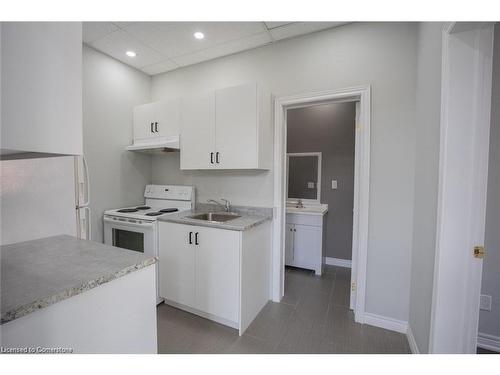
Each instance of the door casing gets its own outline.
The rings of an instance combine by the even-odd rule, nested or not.
[[[359,102],[359,109],[356,122],[355,143],[355,167],[354,190],[352,266],[351,277],[351,307],[354,311],[356,322],[365,323],[365,306],[366,272],[368,244],[369,194],[370,158],[371,85],[366,85],[335,90],[305,93],[297,95],[279,97],[275,99],[274,165],[274,210],[272,264],[271,293],[274,302],[279,302],[284,294],[284,278],[286,199],[286,113],[287,109],[305,107],[332,102]]]

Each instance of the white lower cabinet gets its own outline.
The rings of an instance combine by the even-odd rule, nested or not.
[[[323,255],[323,216],[318,216],[295,214],[287,214],[286,228],[285,233],[285,264],[291,266],[301,268],[314,270],[317,275],[321,275],[322,271]]]
[[[193,308],[196,306],[196,301],[195,290],[196,286],[195,271],[195,247],[189,244],[189,233],[184,231],[180,232],[176,232],[174,227],[170,229],[168,225],[161,223],[159,228],[163,228],[163,235],[161,235],[159,240],[161,262],[159,262],[159,278],[160,282],[159,289],[160,296]],[[191,237],[193,236],[191,230]]]
[[[198,244],[196,250],[196,268],[195,272],[196,278],[196,308],[209,314],[234,322],[238,321],[240,258],[240,239],[239,232],[226,230],[221,230],[205,227],[192,227],[196,229]]]
[[[159,264],[160,296],[169,304],[237,329],[241,335],[269,299],[269,270],[271,235],[270,224],[265,223],[244,232],[166,222],[159,222]],[[255,280],[255,275],[259,275],[259,280]]]

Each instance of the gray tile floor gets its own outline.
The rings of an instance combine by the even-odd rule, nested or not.
[[[411,353],[405,335],[367,325],[362,325],[354,322],[353,313],[348,309],[349,301],[350,269],[326,266],[324,274],[320,277],[315,276],[313,272],[299,269],[287,268],[285,275],[285,295],[281,303],[269,302],[247,330],[240,338],[236,330],[169,306],[162,304],[157,308],[158,326],[158,353],[324,353]]]

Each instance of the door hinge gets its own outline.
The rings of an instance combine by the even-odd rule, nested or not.
[[[475,246],[474,249],[473,254],[475,258],[483,259],[485,255],[485,251],[484,246]]]
[[[356,291],[356,282],[352,282],[351,285],[351,291],[354,291],[352,292]]]

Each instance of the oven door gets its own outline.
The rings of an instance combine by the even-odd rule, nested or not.
[[[105,244],[143,253],[147,255],[158,257],[157,232],[157,222],[153,221],[141,220],[124,218],[115,216],[105,215],[103,219],[104,223],[104,234]],[[159,274],[158,263],[155,264],[156,280],[156,303],[158,304],[163,301],[159,296]]]
[[[130,219],[119,217],[106,215],[104,218],[104,239],[105,244],[143,253],[147,255],[156,256],[156,221],[151,222],[143,220]]]

